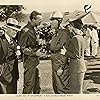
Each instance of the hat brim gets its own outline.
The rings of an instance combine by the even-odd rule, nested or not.
[[[21,29],[11,26],[7,25],[5,26],[8,27],[17,31],[20,31]]]
[[[52,17],[48,20],[58,20],[56,19],[61,20],[63,19],[59,17]]]
[[[86,16],[86,15],[90,13],[90,12],[77,16],[71,16],[69,19],[69,21],[74,21],[80,19],[81,19]]]

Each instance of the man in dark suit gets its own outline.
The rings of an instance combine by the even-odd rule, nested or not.
[[[39,57],[41,54],[40,50],[38,50],[38,45],[36,33],[36,30],[35,30],[38,25],[40,25],[41,21],[42,21],[42,17],[40,13],[36,11],[33,11],[30,15],[30,20],[26,26],[22,29],[18,35],[18,42],[21,47],[23,56],[22,59],[23,57],[23,65],[25,70],[24,73],[24,86],[23,93],[26,94],[32,94],[32,93],[36,94],[40,93],[39,75],[38,69],[37,67],[39,64]]]
[[[18,25],[18,21],[16,19],[12,18],[8,18],[6,22],[6,25],[4,26],[4,30],[2,30],[2,34],[0,36],[0,93],[9,94],[16,94],[17,92],[17,87],[18,71],[18,65],[16,53],[17,49],[16,50],[17,45],[15,40],[12,39],[15,38],[17,31],[19,31],[20,26]]]

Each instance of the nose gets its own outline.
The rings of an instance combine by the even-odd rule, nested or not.
[[[43,20],[44,19],[40,19],[39,22],[41,23]]]

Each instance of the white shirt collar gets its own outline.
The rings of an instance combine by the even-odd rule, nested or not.
[[[8,42],[10,42],[10,38],[5,32],[5,36]]]

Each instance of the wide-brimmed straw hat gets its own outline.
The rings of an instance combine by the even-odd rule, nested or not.
[[[8,18],[6,22],[6,26],[15,30],[20,31],[21,26],[19,26],[19,23],[16,19],[12,18]]]
[[[74,11],[69,17],[69,21],[74,21],[80,19],[81,19],[89,13],[90,12],[86,13],[79,11]]]

